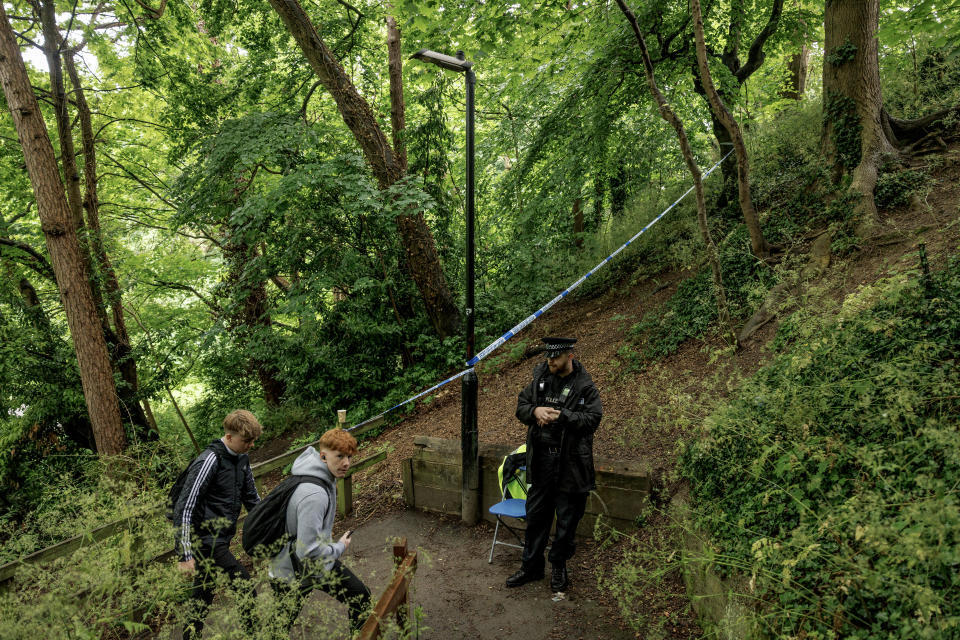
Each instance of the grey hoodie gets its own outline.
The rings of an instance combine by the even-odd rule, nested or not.
[[[299,561],[313,560],[315,569],[322,565],[324,570],[329,570],[344,551],[343,543],[332,541],[331,533],[336,511],[336,480],[318,451],[312,447],[308,447],[294,462],[290,474],[315,476],[326,480],[332,489],[310,483],[302,483],[293,492],[286,511],[286,530],[288,535],[297,537],[291,542],[286,543],[270,563],[270,577],[291,581],[296,577],[289,548],[292,543]]]

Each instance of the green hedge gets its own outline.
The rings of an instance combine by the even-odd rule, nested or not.
[[[960,366],[960,260],[954,259],[947,269],[932,276],[897,276],[861,290],[847,299],[839,317],[825,324],[810,314],[783,324],[782,352],[707,420],[705,436],[683,451],[683,474],[691,480],[697,525],[712,534],[716,562],[722,570],[746,572],[753,590],[746,596],[759,599],[763,625],[773,637],[834,638],[960,638]]]

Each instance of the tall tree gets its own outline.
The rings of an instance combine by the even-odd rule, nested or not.
[[[740,206],[751,240],[751,248],[757,258],[764,259],[770,255],[770,247],[762,233],[758,217],[752,201],[749,168],[749,158],[739,125],[715,87],[708,67],[701,9],[699,0],[691,0],[697,64],[699,69],[700,83],[709,101],[715,122],[719,121],[728,134],[732,142],[737,163],[737,183]]]
[[[745,3],[734,2],[730,6],[726,25],[726,35],[721,49],[705,44],[707,54],[722,63],[730,73],[730,82],[719,87],[719,92],[729,104],[744,84],[763,64],[766,56],[764,47],[777,31],[783,11],[783,0],[772,0],[766,21],[746,47],[744,40],[747,34],[746,23],[749,18]],[[738,193],[739,155],[730,155],[721,166],[724,179],[724,186],[719,203],[721,207],[733,199],[734,193]],[[733,135],[716,113],[712,109],[713,132],[721,149],[734,147]],[[709,102],[708,93],[701,83],[698,65],[696,61],[691,65],[696,91]],[[745,47],[746,59],[741,58]]]
[[[100,326],[70,208],[67,202],[45,123],[4,8],[0,5],[0,80],[22,147],[44,234],[77,356],[85,398],[99,453],[106,455],[118,454],[125,448],[126,442],[108,350]]]
[[[82,204],[86,214],[85,222],[89,247],[92,251],[92,262],[101,276],[113,323],[112,329],[105,322],[105,334],[115,366],[122,378],[123,385],[119,390],[123,410],[141,438],[156,439],[160,436],[144,409],[150,410],[145,398],[143,408],[139,394],[139,380],[136,360],[133,354],[131,339],[127,328],[119,279],[105,247],[100,219],[97,158],[91,111],[75,60],[77,49],[66,47],[67,43],[58,38],[65,66],[73,88],[73,95],[81,131],[81,143],[84,162],[83,174],[84,182],[84,196]]]
[[[333,98],[343,119],[360,146],[381,189],[387,190],[406,175],[404,155],[391,145],[378,123],[370,106],[360,94],[330,49],[320,37],[307,14],[296,0],[270,0],[270,4],[278,14],[298,44],[320,81]],[[443,338],[453,335],[459,327],[460,315],[442,269],[433,236],[422,214],[418,212],[397,215],[396,223],[404,248],[408,268],[424,303],[427,314],[438,335]]]
[[[879,0],[829,0],[824,14],[825,52],[823,71],[823,129],[822,142],[824,153],[831,165],[833,177],[837,181],[844,173],[852,176],[850,190],[861,195],[855,209],[867,227],[874,222],[877,214],[874,193],[883,157],[898,160],[902,151],[910,151],[913,145],[936,133],[937,128],[947,115],[960,111],[960,105],[955,105],[920,118],[908,121],[893,118],[884,110],[880,79],[878,33],[880,11]],[[935,20],[938,31],[947,28]]]
[[[96,159],[91,114],[74,59],[76,53],[61,36],[53,0],[43,0],[40,15],[44,38],[44,49],[51,85],[51,92],[61,152],[60,161],[67,188],[67,195],[87,272],[95,276],[90,281],[91,290],[114,367],[121,375],[123,384],[118,390],[122,409],[140,438],[157,439],[158,433],[151,426],[137,396],[139,381],[123,312],[118,279],[106,252],[100,230]],[[72,119],[69,112],[63,74],[65,66],[73,87],[73,101],[81,127],[82,152],[84,161],[84,194],[80,189],[80,174],[77,164]],[[114,326],[109,323],[101,282],[108,295]]]
[[[657,105],[662,118],[674,128],[685,161],[694,183],[698,224],[707,253],[708,260],[711,266],[714,288],[717,299],[719,319],[724,330],[729,332],[731,344],[737,345],[737,337],[733,329],[723,281],[718,249],[712,239],[708,226],[702,178],[702,173],[691,149],[685,127],[660,90],[655,79],[653,64],[636,17],[623,0],[615,0],[630,24],[640,48],[649,89]]]
[[[802,99],[805,91],[808,72],[808,64],[810,51],[807,44],[803,43],[798,51],[791,55],[788,62],[788,75],[787,84],[780,93],[780,97],[798,101]]]
[[[869,221],[875,217],[876,211],[873,195],[877,180],[880,161],[883,154],[895,154],[895,148],[885,134],[882,123],[882,98],[880,80],[877,31],[879,18],[879,0],[830,0],[826,5],[824,17],[826,55],[823,70],[824,118],[824,139],[826,156],[833,166],[835,179],[845,172],[852,172],[851,189],[861,195],[857,208]]]

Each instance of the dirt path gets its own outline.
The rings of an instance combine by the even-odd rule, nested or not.
[[[391,571],[390,546],[393,536],[406,536],[409,547],[419,549],[419,562],[414,582],[413,603],[422,607],[424,616],[419,628],[419,637],[425,639],[476,638],[486,640],[521,637],[527,640],[542,640],[567,637],[615,640],[635,637],[617,623],[618,618],[598,597],[595,579],[588,560],[595,545],[589,542],[583,544],[571,569],[572,586],[565,601],[553,602],[548,579],[515,589],[507,589],[503,581],[519,567],[519,550],[498,546],[492,564],[487,563],[493,532],[490,526],[464,527],[457,520],[413,511],[403,511],[366,524],[354,534],[354,542],[349,550],[351,567],[362,577],[372,576],[368,585],[376,596],[383,592]],[[570,635],[571,627],[583,626],[578,634]],[[320,593],[314,600],[328,599]]]
[[[367,585],[376,600],[383,592],[392,578],[392,545],[395,538],[405,537],[409,548],[418,550],[418,561],[410,602],[421,611],[412,638],[444,640],[464,639],[493,640],[521,637],[525,640],[554,640],[565,638],[592,640],[624,640],[638,637],[623,624],[597,588],[595,558],[599,553],[593,541],[582,541],[576,557],[569,565],[571,585],[564,598],[556,601],[549,587],[549,578],[514,589],[506,589],[505,579],[519,567],[519,550],[498,545],[492,564],[487,561],[493,534],[491,526],[465,527],[457,519],[414,511],[400,511],[368,523],[355,531],[353,542],[343,560]],[[348,638],[346,606],[317,590],[306,601],[290,636],[294,640]],[[239,633],[233,607],[217,600],[208,619],[204,637],[234,637]],[[269,588],[264,584],[259,587],[261,611],[268,611]]]

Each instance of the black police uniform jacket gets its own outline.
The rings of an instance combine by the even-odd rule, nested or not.
[[[579,361],[573,360],[573,372],[565,379],[551,373],[547,363],[543,362],[535,367],[532,381],[519,393],[516,417],[527,426],[527,481],[535,485],[558,482],[557,489],[573,493],[585,493],[596,488],[593,455],[593,435],[602,419],[602,405],[599,393],[591,377]],[[560,417],[551,425],[539,426],[533,412],[539,406],[560,409]]]

